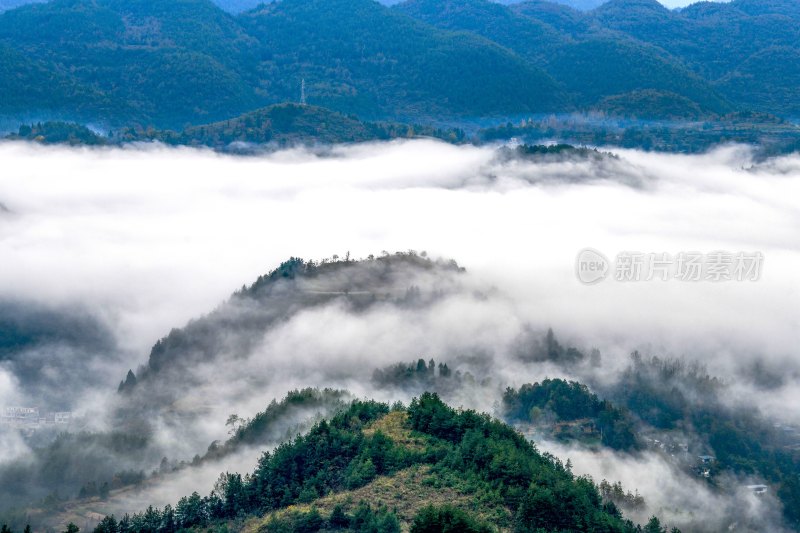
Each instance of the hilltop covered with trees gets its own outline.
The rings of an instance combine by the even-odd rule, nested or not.
[[[286,320],[301,309],[309,309],[342,298],[352,309],[365,309],[380,302],[403,308],[436,301],[454,287],[462,270],[455,262],[428,259],[425,255],[410,251],[357,260],[335,256],[330,260],[315,262],[293,257],[267,274],[260,276],[249,286],[244,286],[216,309],[207,315],[191,321],[184,328],[176,328],[155,343],[151,350],[147,366],[136,373],[137,383],[133,391],[148,387],[147,382],[161,374],[181,379],[180,370],[195,362],[212,359],[222,352],[232,357],[245,356],[267,329],[279,320]]]
[[[255,471],[249,474],[224,473],[210,495],[202,497],[195,493],[164,509],[149,508],[143,513],[120,517],[106,517],[95,529],[96,533],[160,532],[222,524],[237,520],[246,527],[257,527],[263,531],[314,531],[319,530],[398,531],[404,522],[415,531],[441,531],[435,524],[452,523],[477,531],[505,530],[526,531],[640,531],[633,523],[624,519],[614,502],[604,501],[597,487],[589,479],[576,476],[554,457],[539,453],[533,445],[508,426],[472,411],[457,411],[444,404],[435,394],[425,393],[405,408],[368,401],[356,401],[345,411],[317,424],[308,433],[263,454]],[[327,510],[334,496],[368,487],[381,479],[391,480],[422,467],[428,473],[423,482],[464,497],[455,506],[431,507],[421,501],[412,509],[413,517],[399,515],[379,501],[340,503]],[[656,519],[644,531],[662,531]]]
[[[262,148],[266,146],[281,147],[299,145],[325,145],[407,138],[422,136],[440,138],[449,142],[465,142],[464,131],[456,129],[438,129],[419,125],[413,126],[392,122],[365,122],[352,115],[346,115],[321,107],[289,103],[273,105],[227,120],[200,126],[190,127],[180,132],[128,128],[116,133],[115,142],[148,141],[158,141],[172,145],[197,145],[247,153],[248,149]]]
[[[573,381],[569,382],[559,379],[546,379],[540,383],[522,385],[518,390],[507,388],[503,396],[503,407],[505,415],[511,422],[540,423],[547,422],[554,424],[561,422],[584,422],[586,430],[592,434],[598,433],[602,444],[612,449],[630,451],[638,449],[640,445],[634,431],[634,422],[626,410],[617,408],[609,401],[601,400],[584,385]]]

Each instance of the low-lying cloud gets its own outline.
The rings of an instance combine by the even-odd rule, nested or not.
[[[232,292],[292,256],[317,259],[350,253],[352,257],[413,249],[456,260],[468,269],[461,290],[421,310],[377,306],[357,316],[335,302],[300,313],[267,334],[248,357],[223,365],[198,365],[193,374],[205,383],[182,401],[207,401],[209,415],[186,436],[182,425],[159,427],[158,438],[167,448],[175,442],[174,458],[186,458],[226,434],[225,419],[232,411],[248,417],[291,388],[313,385],[349,387],[358,395],[395,399],[390,393],[373,391],[367,378],[375,367],[419,357],[455,360],[478,375],[481,357],[495,361],[490,381],[457,402],[490,411],[502,386],[535,381],[564,371],[547,365],[522,365],[512,357],[518,337],[529,327],[553,328],[564,343],[602,350],[605,372],[624,366],[631,350],[699,360],[736,387],[738,402],[758,386],[741,378],[756,360],[779,375],[782,383],[760,403],[765,410],[790,422],[800,422],[799,390],[800,289],[800,156],[755,163],[746,147],[729,147],[694,156],[615,151],[618,157],[528,160],[502,158],[494,148],[456,147],[429,140],[337,147],[322,155],[299,149],[242,159],[197,149],[148,146],[94,150],[0,143],[0,203],[7,208],[0,215],[0,299],[56,308],[90,310],[115,338],[107,353],[74,362],[94,380],[74,386],[70,407],[84,412],[99,411],[127,370],[145,363],[152,344],[171,329],[208,312]],[[747,282],[605,281],[593,286],[582,285],[575,276],[575,255],[590,246],[612,257],[619,252],[758,251],[765,256],[761,279]],[[7,405],[35,401],[8,364],[0,363],[0,401]],[[587,472],[601,467],[587,460]]]

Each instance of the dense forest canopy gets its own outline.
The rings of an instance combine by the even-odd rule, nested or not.
[[[358,401],[329,421],[320,422],[307,434],[264,454],[252,475],[224,474],[211,494],[204,498],[195,493],[180,500],[174,508],[154,509],[121,518],[107,517],[94,530],[99,533],[158,532],[208,525],[257,514],[263,531],[308,531],[324,529],[358,531],[400,531],[398,517],[384,507],[376,510],[366,501],[346,509],[339,505],[323,515],[314,504],[320,496],[364,487],[380,477],[392,478],[407,470],[424,467],[454,491],[472,495],[479,504],[476,508],[423,506],[412,519],[411,531],[492,531],[489,525],[474,513],[494,513],[493,524],[519,531],[640,531],[632,522],[624,520],[613,502],[603,500],[597,487],[588,479],[574,476],[569,468],[552,457],[540,454],[535,447],[506,425],[472,411],[457,411],[444,404],[435,394],[425,393],[406,407]],[[275,510],[299,504],[312,504],[309,511],[298,510],[278,515]],[[394,418],[393,432],[385,433],[382,425]],[[414,437],[413,447],[398,436]],[[364,522],[379,522],[373,528],[364,528]],[[659,524],[656,518],[648,527]]]
[[[226,120],[269,104],[300,100],[365,119],[392,119],[415,123],[456,123],[467,117],[519,116],[525,114],[597,110],[622,116],[690,120],[742,110],[755,110],[796,117],[796,56],[798,4],[776,0],[741,0],[708,6],[702,3],[674,12],[653,1],[613,0],[587,13],[539,0],[505,6],[485,0],[411,0],[389,7],[370,0],[301,1],[285,0],[244,9],[228,6],[235,16],[206,0],[138,2],[56,0],[11,9],[0,14],[0,86],[4,94],[0,115],[22,121],[29,117],[77,121],[115,127],[153,126],[174,129]]]

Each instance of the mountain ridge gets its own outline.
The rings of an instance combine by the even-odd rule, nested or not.
[[[0,14],[0,50],[7,68],[0,68],[0,85],[6,96],[0,104],[0,119],[8,121],[61,120],[95,124],[111,129],[127,126],[179,130],[229,119],[269,105],[300,100],[302,84],[309,103],[366,120],[462,125],[471,120],[504,120],[508,117],[591,110],[602,101],[644,91],[676,94],[707,115],[749,110],[796,117],[800,110],[793,81],[800,71],[793,52],[800,39],[800,7],[783,0],[736,0],[728,4],[696,4],[681,10],[669,10],[654,0],[613,0],[596,9],[584,12],[540,0],[507,6],[482,0],[411,0],[389,7],[370,0],[280,0],[233,16],[208,0],[134,0],[56,0],[19,7]],[[661,118],[672,116],[674,110],[665,108]],[[640,110],[651,116],[657,107]]]
[[[124,533],[145,529],[160,533],[169,528],[223,526],[241,516],[254,513],[262,517],[250,518],[241,526],[244,531],[317,531],[332,530],[401,532],[401,527],[413,531],[443,531],[440,516],[445,515],[455,531],[474,532],[505,531],[598,531],[633,533],[639,530],[612,502],[604,501],[592,480],[574,475],[569,466],[540,451],[512,427],[471,410],[456,410],[446,405],[436,394],[425,392],[407,406],[382,404],[374,401],[354,401],[349,408],[315,425],[310,431],[263,454],[253,474],[223,473],[210,496],[202,498],[196,493],[180,500],[176,505],[123,517],[119,522],[109,515],[96,527],[95,533]],[[657,526],[661,533],[660,523],[655,517],[647,526]],[[435,497],[440,501],[426,502],[420,495]],[[421,507],[428,502],[442,507]]]

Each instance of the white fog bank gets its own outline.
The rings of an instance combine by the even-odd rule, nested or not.
[[[112,322],[122,344],[143,361],[151,344],[171,328],[211,309],[231,292],[291,256],[316,259],[349,252],[355,257],[406,249],[425,250],[431,255],[455,259],[477,277],[511,296],[523,317],[600,345],[632,348],[632,339],[680,354],[695,342],[719,352],[763,352],[782,359],[793,356],[800,337],[800,280],[800,161],[794,156],[754,167],[745,148],[729,148],[698,156],[660,155],[620,150],[618,160],[540,163],[498,162],[492,149],[450,146],[428,140],[337,148],[329,158],[297,150],[256,158],[234,158],[194,149],[141,148],[91,150],[41,147],[15,143],[0,144],[0,201],[7,209],[0,217],[0,297],[91,305]],[[764,254],[763,273],[758,282],[603,282],[593,287],[580,284],[573,273],[576,253],[589,246],[613,258],[618,252],[759,251]]]
[[[448,354],[490,354],[495,362],[491,386],[463,398],[464,405],[491,410],[501,385],[532,382],[559,371],[545,365],[523,367],[508,356],[525,327],[553,328],[563,343],[602,350],[605,371],[623,367],[631,350],[703,361],[711,373],[725,377],[739,402],[753,395],[753,384],[733,381],[740,371],[759,360],[780,373],[781,386],[759,396],[759,408],[794,424],[800,420],[800,156],[754,163],[747,148],[731,147],[692,157],[616,150],[617,157],[535,161],[502,159],[493,148],[457,147],[428,140],[338,147],[322,156],[300,149],[256,157],[227,157],[205,150],[151,146],[90,150],[0,142],[0,299],[91,310],[111,330],[120,349],[79,363],[94,385],[87,390],[75,389],[76,404],[99,413],[127,370],[145,363],[152,344],[172,329],[206,313],[236,290],[293,256],[317,260],[349,252],[353,258],[412,249],[456,261],[468,269],[463,285],[492,293],[488,299],[457,293],[422,311],[376,308],[356,316],[335,302],[299,313],[267,334],[257,351],[234,365],[197,367],[195,375],[208,378],[183,400],[214,403],[214,412],[188,434],[181,429],[159,428],[159,442],[173,450],[172,458],[187,458],[226,435],[225,420],[229,413],[251,416],[295,386],[344,386],[358,395],[391,399],[364,380],[376,366]],[[576,255],[588,246],[613,259],[619,253],[760,252],[764,260],[758,281],[604,281],[592,286],[580,283],[575,272]],[[724,498],[706,491],[692,501],[686,479],[653,455],[631,458],[553,447],[557,456],[572,457],[577,473],[623,480],[628,489],[640,488],[652,507],[675,523],[690,523],[697,504],[717,506],[718,514],[753,503],[748,499]],[[216,472],[208,469],[183,474],[132,499],[135,506],[151,497],[165,503],[191,490],[208,491]],[[0,362],[0,406],[35,401],[7,365]],[[1,443],[17,458],[27,450],[20,440],[5,436]],[[236,456],[245,466],[256,457]],[[755,507],[743,516],[760,516]]]

